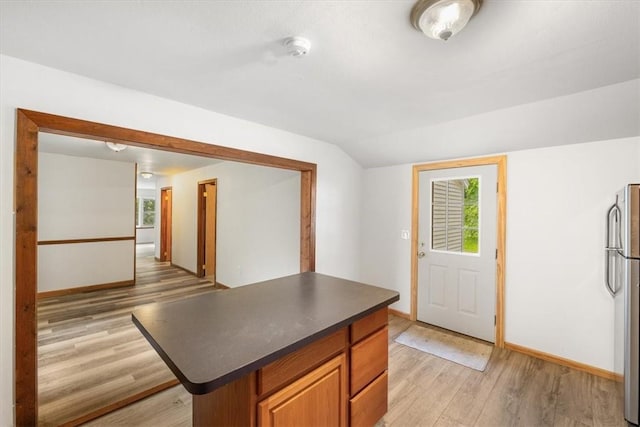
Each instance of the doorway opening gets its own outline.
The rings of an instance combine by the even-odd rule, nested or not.
[[[317,166],[311,163],[157,134],[28,110],[17,109],[15,162],[16,166],[15,183],[15,285],[15,420],[17,425],[36,425],[38,420],[37,353],[37,324],[36,299],[38,287],[38,202],[38,134],[42,132],[109,142],[225,160],[229,160],[296,171],[300,172],[300,229],[299,264],[301,272],[315,271],[315,195]]]

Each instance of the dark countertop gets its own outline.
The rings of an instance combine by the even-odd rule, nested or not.
[[[191,394],[205,394],[260,368],[271,362],[398,300],[398,292],[320,274],[309,272],[202,295],[174,302],[150,305],[134,311],[131,319]]]

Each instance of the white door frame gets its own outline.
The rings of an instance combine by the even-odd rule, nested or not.
[[[506,230],[506,169],[507,157],[503,155],[496,156],[436,162],[416,165],[413,166],[412,202],[412,239],[411,262],[411,304],[410,319],[415,321],[417,317],[418,285],[418,255],[419,187],[419,173],[423,171],[443,169],[450,169],[473,166],[496,165],[498,189],[497,194],[497,231],[496,286],[496,314],[495,347],[504,348],[504,302]]]

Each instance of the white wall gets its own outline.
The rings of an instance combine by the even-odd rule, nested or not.
[[[406,313],[410,312],[410,266],[411,240],[401,239],[401,230],[411,230],[411,201],[412,169],[411,165],[394,166],[368,169],[364,171],[362,200],[363,214],[361,225],[361,234],[362,238],[361,281],[400,291],[400,300],[392,305],[391,307]]]
[[[604,288],[603,277],[604,213],[613,200],[613,194],[626,183],[640,180],[640,137],[522,151],[508,153],[508,176],[505,327],[506,341],[612,371],[613,367],[613,302]],[[408,314],[410,310],[410,241],[400,239],[400,229],[411,229],[411,184],[412,164],[391,167],[369,169],[364,171],[363,210],[366,214],[362,224],[362,277],[364,281],[381,284],[400,291],[401,299],[393,307]]]
[[[640,181],[640,164],[638,160],[640,138],[627,139],[510,153],[508,161],[508,192],[506,298],[506,341],[613,371],[613,300],[605,289],[604,276],[605,212],[614,201],[615,193],[628,183]]]
[[[38,240],[54,240],[129,236],[133,236],[134,222],[135,165],[131,163],[70,156],[50,153],[38,153],[38,166]]]
[[[232,162],[223,162],[172,176],[173,218],[173,232],[172,262],[191,271],[197,271],[197,195],[198,181],[217,178],[216,281],[228,286],[233,287],[292,274],[299,272],[300,200],[300,172]]]
[[[136,244],[155,243],[156,227],[152,227],[148,228],[140,228],[136,229]]]
[[[42,292],[96,285],[109,284],[117,282],[130,281],[134,279],[134,264],[135,252],[133,240],[126,241],[98,242],[58,245],[46,245],[38,247],[38,291]]]
[[[361,179],[361,167],[341,150],[331,144],[150,95],[5,56],[0,56],[0,254],[0,379],[0,425],[12,424],[13,380],[14,246],[13,207],[13,169],[16,107],[30,109],[206,142],[312,162],[318,164],[316,231],[316,271],[356,280],[360,274],[358,264]]]
[[[38,158],[38,241],[134,236],[134,221],[135,164],[131,163],[70,156],[40,152]],[[125,241],[46,245],[38,247],[38,291],[41,292],[117,282],[134,279],[133,262],[134,241]]]

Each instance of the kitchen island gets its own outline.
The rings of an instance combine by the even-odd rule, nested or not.
[[[397,292],[320,274],[307,272],[273,280],[193,297],[180,301],[143,307],[132,314],[133,321],[187,390],[193,395],[193,425],[262,426],[305,425],[356,426],[373,425],[387,411],[387,373],[388,357],[387,306],[400,298]]]

